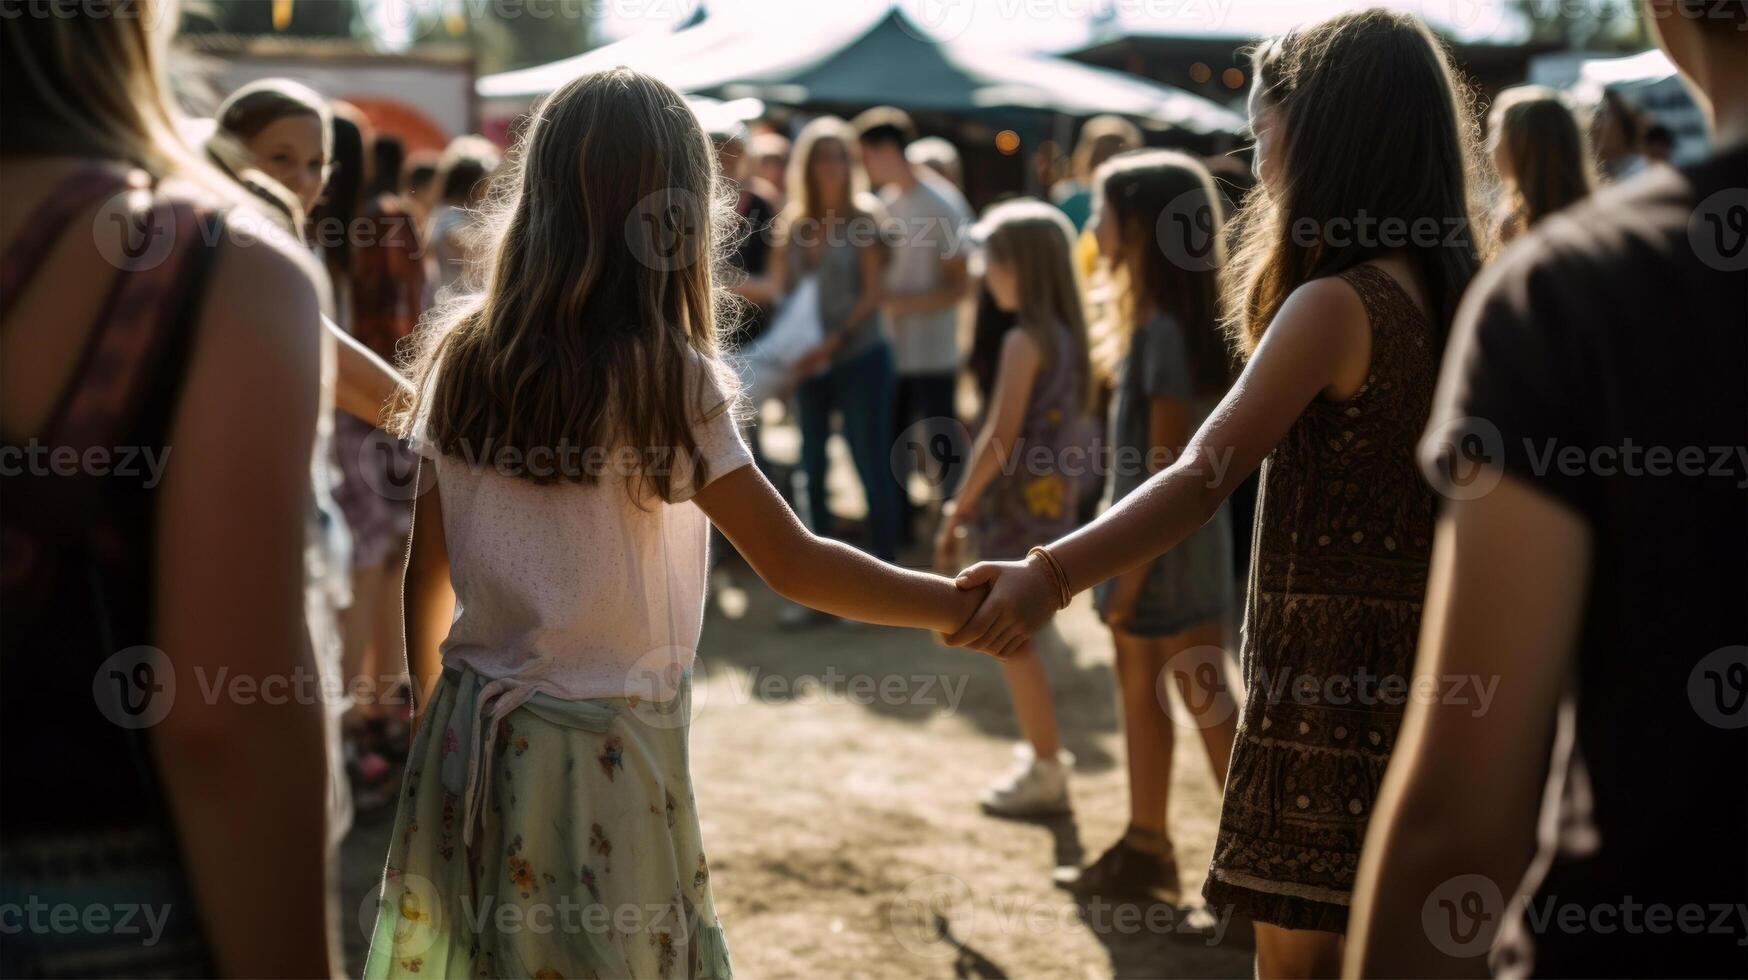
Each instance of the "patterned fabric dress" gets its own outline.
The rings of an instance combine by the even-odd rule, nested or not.
[[[1074,530],[1077,525],[1082,489],[1098,479],[1094,462],[1099,430],[1097,421],[1087,412],[1086,397],[1088,379],[1068,328],[1059,324],[1054,332],[1057,349],[1033,383],[1022,425],[1013,472],[999,474],[979,502],[973,529],[978,560],[1011,560],[1024,557],[1031,547],[1047,543]]]
[[[1432,326],[1395,281],[1377,268],[1361,265],[1341,274],[1363,300],[1372,331],[1371,368],[1358,394],[1344,403],[1314,399],[1263,465],[1257,508],[1242,651],[1246,700],[1234,749],[1211,870],[1203,893],[1210,902],[1284,928],[1343,932],[1367,822],[1396,738],[1418,638],[1435,512],[1434,496],[1415,468],[1414,447],[1428,420],[1438,365]]]

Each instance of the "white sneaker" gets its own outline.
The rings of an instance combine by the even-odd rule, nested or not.
[[[979,799],[983,809],[990,814],[1011,817],[1033,817],[1065,814],[1071,810],[1068,794],[1068,774],[1074,760],[1072,755],[1061,749],[1055,759],[1040,759],[1035,757],[1029,743],[1019,743],[1015,748],[1016,766],[1009,774],[986,789]]]

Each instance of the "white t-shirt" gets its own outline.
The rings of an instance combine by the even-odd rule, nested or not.
[[[888,187],[885,202],[895,229],[891,260],[886,271],[885,284],[889,291],[903,295],[937,289],[945,279],[944,260],[963,254],[970,217],[968,209],[950,200],[926,177],[903,193]],[[956,372],[960,362],[957,340],[958,318],[957,305],[888,319],[888,325],[897,371],[902,375]]]
[[[708,519],[691,499],[696,468],[676,457],[673,476],[677,503],[649,497],[635,503],[611,453],[602,477],[593,485],[562,479],[544,486],[499,472],[489,461],[475,466],[463,457],[439,454],[427,438],[426,418],[420,417],[410,444],[437,467],[451,579],[457,599],[454,621],[441,649],[445,666],[471,667],[480,675],[569,700],[636,695],[658,701],[670,698],[681,673],[692,665],[701,629],[707,578]],[[708,483],[752,461],[735,422],[729,384],[718,366],[701,376],[694,434]],[[558,465],[583,465],[580,454]]]

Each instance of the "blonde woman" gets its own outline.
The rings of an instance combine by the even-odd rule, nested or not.
[[[811,121],[796,139],[788,181],[789,202],[777,219],[777,243],[769,264],[775,295],[790,294],[805,275],[818,278],[819,312],[826,340],[796,369],[803,378],[796,391],[810,519],[816,533],[831,534],[833,524],[828,505],[826,448],[833,412],[841,414],[845,438],[867,502],[868,552],[888,562],[896,556],[900,517],[897,485],[891,475],[889,459],[897,375],[893,352],[883,330],[880,308],[885,255],[877,203],[865,191],[865,178],[854,157],[858,141],[853,128],[834,116]]]

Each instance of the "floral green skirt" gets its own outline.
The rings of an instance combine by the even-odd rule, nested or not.
[[[409,758],[365,975],[371,977],[727,978],[731,975],[727,947],[715,914],[688,770],[689,675],[667,703],[625,697],[571,702],[451,667],[444,672]]]

